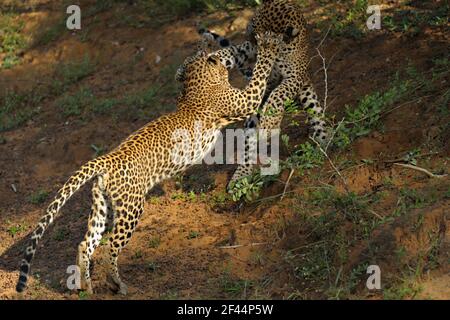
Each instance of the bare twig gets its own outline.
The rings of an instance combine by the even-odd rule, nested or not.
[[[437,175],[432,173],[426,169],[416,166],[409,164],[397,163],[395,163],[393,164],[402,167],[407,168],[418,171],[424,173],[430,177],[435,178],[443,178],[447,176],[447,174],[441,175]]]
[[[237,245],[225,246],[221,246],[217,248],[221,249],[232,249],[244,247],[249,246],[258,246],[268,244],[267,242],[264,242],[260,243],[252,243],[244,245]]]
[[[330,25],[325,35],[319,44],[316,48],[317,49],[318,49],[322,46],[328,35],[332,27],[331,25]]]
[[[256,203],[268,200],[270,200],[283,196],[283,193],[282,193],[275,195],[259,199],[255,200],[254,202]],[[293,191],[287,191],[289,192],[285,192],[284,195],[295,192]]]
[[[347,183],[345,179],[340,172],[331,159],[328,154],[317,141],[310,137],[310,138],[317,146],[323,155],[325,156],[332,167],[341,179],[344,185],[344,187],[347,193],[349,192],[348,184]]]
[[[323,110],[323,114],[325,114],[327,107],[328,89],[328,68],[326,62],[326,60],[318,48],[316,49],[318,53],[318,54],[322,60],[324,75],[324,80],[325,86],[324,93]]]
[[[324,243],[325,242],[327,241],[325,240],[321,240],[316,242],[315,242],[300,246],[289,250],[291,252],[297,251],[297,250],[310,247],[313,246]]]
[[[285,196],[289,183],[295,171],[294,169],[291,169],[290,173],[286,182],[285,185],[283,192],[281,196],[280,200],[283,200]]]
[[[433,96],[431,95],[427,95],[425,96],[419,97],[419,98],[402,104],[398,106],[386,111],[380,114],[382,115],[379,116],[384,116],[404,106],[408,104],[413,103],[426,98],[431,97]]]
[[[383,217],[374,211],[375,210],[369,209],[368,212],[372,214],[381,220],[383,219]]]
[[[326,146],[324,151],[327,152],[330,145],[334,139],[335,136],[338,131],[339,131],[340,127],[345,120],[345,116],[339,123],[335,130],[333,130],[333,133],[328,142]]]
[[[399,158],[395,159],[385,160],[382,162],[387,163],[393,163],[402,162],[406,162],[405,158]],[[423,158],[429,156],[435,155],[441,153],[439,152],[429,152],[431,153],[422,154],[414,156],[414,158]]]
[[[326,33],[319,44],[316,48],[317,51],[321,46],[322,46],[328,35],[331,29],[331,25],[330,25]],[[319,56],[320,55],[315,55],[311,57],[308,63],[308,67],[310,65],[312,60]]]
[[[367,165],[367,163],[362,163],[360,164],[354,165],[346,168],[340,169],[341,173],[345,171],[351,170],[352,169],[356,169]],[[333,170],[329,170],[331,171],[327,171],[327,173],[331,173],[336,171]],[[334,175],[335,174],[331,175],[334,176]]]

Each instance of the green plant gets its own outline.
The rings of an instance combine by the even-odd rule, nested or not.
[[[95,157],[96,157],[100,156],[104,154],[106,150],[105,151],[105,147],[101,146],[96,146],[95,144],[91,144],[91,148],[95,151]]]
[[[344,10],[345,14],[338,14],[330,12],[330,16],[333,17],[331,23],[331,28],[330,32],[332,36],[342,36],[346,37],[359,38],[363,36],[367,29],[366,25],[367,15],[366,11],[368,7],[368,0],[356,0],[349,4],[347,10]]]
[[[134,253],[133,258],[134,259],[138,259],[142,258],[143,254],[142,250],[139,249]]]
[[[113,98],[107,98],[103,100],[97,100],[97,99],[93,102],[92,107],[93,112],[99,114],[106,114],[112,111],[114,108],[120,104],[120,100]]]
[[[67,31],[66,25],[66,21],[65,16],[62,16],[56,23],[46,29],[42,31],[35,43],[38,45],[46,45],[56,40],[62,35],[64,31]]]
[[[160,237],[156,236],[157,237],[152,237],[149,241],[149,247],[152,248],[156,248],[160,245],[161,241]]]
[[[450,5],[447,3],[442,3],[429,10],[425,10],[418,8],[414,10],[395,9],[391,12],[387,13],[383,16],[383,24],[390,32],[400,32],[407,35],[414,36],[418,34],[426,27],[437,27],[444,26],[448,21],[448,17],[450,13]]]
[[[24,21],[19,18],[16,14],[8,13],[0,13],[0,54],[4,54],[3,60],[0,67],[6,69],[11,68],[19,63],[21,59],[20,60],[19,53],[27,46],[27,42],[22,32],[25,25]]]
[[[26,230],[26,229],[24,225],[13,225],[7,229],[7,232],[13,237],[18,233]]]
[[[192,12],[207,11],[215,11],[219,9],[226,10],[234,7],[253,6],[257,5],[259,1],[249,0],[235,0],[231,1],[227,0],[155,0],[154,2],[155,8],[158,8],[158,11],[167,14],[178,16],[187,14]]]
[[[56,102],[60,108],[62,108],[64,116],[79,116],[82,112],[86,106],[90,105],[94,99],[94,97],[91,90],[83,87],[73,95],[68,94],[64,96]]]
[[[383,291],[383,298],[386,300],[403,300],[407,298],[411,298],[413,299],[416,295],[422,291],[422,287],[416,281],[411,279],[406,278],[399,284],[395,284],[391,286]]]
[[[421,208],[427,204],[430,200],[427,199],[425,195],[416,190],[407,188],[401,188],[396,208],[394,211],[394,216],[399,216],[403,215],[407,213],[412,209]]]
[[[43,190],[39,190],[31,195],[29,198],[30,203],[35,204],[40,204],[44,203],[47,199],[49,195],[49,194],[47,191]]]
[[[155,272],[159,266],[158,265],[157,263],[152,261],[153,262],[149,262],[147,265],[147,269],[151,272]]]
[[[194,191],[189,191],[187,195],[187,197],[188,201],[193,202],[195,202],[197,200],[197,196]]]
[[[217,206],[224,205],[228,199],[228,194],[222,191],[223,192],[214,193],[211,198],[211,200],[212,204]]]
[[[219,278],[219,284],[223,291],[227,294],[234,298],[239,297],[244,291],[253,286],[253,284],[251,281],[244,279],[237,279],[232,276],[231,272],[228,269],[223,272]]]
[[[417,158],[420,154],[421,152],[420,148],[416,148],[416,149],[409,151],[407,153],[404,157],[404,161],[408,163],[413,165],[417,165]]]
[[[177,300],[178,298],[178,292],[174,290],[169,289],[167,291],[160,295],[160,299],[163,300]]]
[[[0,132],[9,130],[21,125],[29,120],[39,112],[40,108],[38,105],[44,97],[38,92],[19,93],[15,91],[7,91],[5,95],[0,98]]]
[[[293,168],[299,170],[301,174],[308,170],[319,167],[323,164],[324,158],[323,154],[321,153],[319,149],[308,142],[298,145],[288,158],[283,162],[283,167],[289,168]]]
[[[190,231],[187,238],[190,239],[194,239],[199,237],[200,236],[200,232],[196,231]]]
[[[53,238],[54,240],[59,241],[63,241],[65,238],[69,233],[69,232],[66,228],[62,228],[58,230],[57,230],[54,235]]]
[[[231,181],[227,192],[231,195],[233,201],[236,202],[242,199],[248,202],[252,201],[258,197],[264,183],[263,177],[258,173],[254,174],[254,175],[241,178],[235,181]]]
[[[89,298],[89,295],[87,291],[79,291],[78,298],[79,296],[79,300],[85,300]]]
[[[102,246],[106,245],[108,242],[108,238],[107,236],[103,236],[101,239],[99,244]]]
[[[180,192],[176,192],[171,195],[171,199],[174,200],[179,200],[186,201],[186,195],[184,193]]]
[[[70,86],[80,81],[90,75],[95,71],[95,64],[88,55],[85,55],[82,60],[77,61],[73,62],[60,64],[56,68],[55,75],[55,79],[51,87],[51,91],[58,95],[68,90]]]
[[[340,126],[336,128],[336,133],[334,143],[341,148],[345,148],[352,142],[359,137],[367,135],[374,129],[378,128],[381,124],[380,120],[382,113],[386,111],[386,108],[392,105],[404,97],[411,89],[411,81],[400,81],[397,75],[391,87],[383,93],[377,92],[365,96],[354,109],[347,105],[345,108],[345,120]]]

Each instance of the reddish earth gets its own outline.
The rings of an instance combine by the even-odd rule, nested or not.
[[[84,21],[89,30],[86,41],[80,40],[80,35],[66,32],[56,41],[32,47],[23,55],[23,63],[9,70],[0,70],[1,90],[14,89],[23,92],[40,89],[38,82],[51,83],[54,70],[58,63],[82,59],[86,54],[96,61],[95,72],[67,89],[72,94],[82,86],[88,86],[97,97],[121,97],[162,83],[166,93],[160,95],[154,105],[146,106],[146,118],[123,109],[118,119],[109,114],[68,118],[63,116],[53,97],[44,99],[40,112],[24,125],[1,133],[6,142],[0,144],[0,299],[79,299],[79,294],[66,290],[67,266],[74,264],[78,244],[84,235],[90,202],[88,185],[67,204],[62,215],[46,235],[36,255],[29,290],[18,296],[14,290],[21,253],[32,229],[48,203],[31,204],[28,197],[40,190],[48,190],[51,197],[79,165],[95,156],[91,144],[110,150],[134,130],[163,113],[173,110],[177,92],[172,83],[175,68],[187,56],[193,53],[197,39],[196,26],[205,20],[222,34],[234,33],[233,40],[240,41],[251,11],[234,12],[233,17],[224,12],[190,17],[151,27],[147,17],[131,6],[121,5]],[[124,281],[129,285],[129,295],[125,297],[112,294],[103,284],[104,272],[101,266],[106,247],[100,246],[95,256],[94,284],[95,292],[91,299],[252,298],[329,298],[319,283],[309,289],[294,275],[286,257],[286,251],[310,245],[300,224],[296,222],[297,209],[305,199],[301,196],[318,181],[295,173],[288,189],[290,193],[282,200],[263,201],[240,206],[214,199],[221,196],[234,166],[195,166],[185,174],[181,186],[174,180],[165,182],[149,196],[144,215],[129,245],[122,253],[119,262]],[[405,261],[416,258],[431,247],[430,232],[439,236],[436,261],[440,264],[415,281],[423,288],[415,298],[450,299],[449,244],[450,239],[448,179],[431,179],[422,173],[383,163],[415,148],[436,143],[439,153],[428,157],[422,162],[430,171],[449,170],[449,131],[442,133],[437,128],[448,119],[438,117],[433,109],[427,108],[435,99],[431,96],[407,104],[382,118],[383,128],[355,141],[350,150],[333,155],[361,164],[363,159],[379,160],[372,163],[353,166],[342,172],[350,190],[359,194],[375,192],[388,178],[392,186],[373,210],[381,217],[390,215],[398,205],[398,190],[406,187],[436,194],[435,200],[375,229],[369,239],[350,246],[349,259],[343,270],[348,272],[363,259],[369,247],[376,244],[379,249],[377,262],[390,279],[403,272],[396,263],[396,250],[403,247]],[[324,57],[334,57],[328,69],[330,113],[342,118],[345,104],[355,106],[363,95],[386,90],[395,71],[404,69],[411,60],[421,73],[429,70],[431,59],[447,54],[450,33],[430,28],[423,30],[413,40],[401,34],[384,32],[370,34],[360,39],[328,37],[323,48]],[[46,6],[36,12],[22,14],[20,18],[26,21],[25,32],[32,37],[45,27],[52,25],[59,17]],[[281,194],[289,172],[284,173],[262,193],[263,198]],[[310,68],[320,97],[324,89],[320,59],[314,59]],[[322,182],[342,188],[342,181],[327,163],[321,172]],[[360,284],[351,298],[383,298],[382,292],[370,293]],[[306,128],[289,128],[285,130],[295,142],[306,141]],[[195,200],[177,199],[177,195],[187,190],[205,190],[206,200],[197,195]],[[117,21],[117,15],[130,16],[146,25],[141,29]],[[311,22],[321,16],[320,8],[315,5],[305,14]],[[313,48],[322,39],[324,32],[311,27]],[[21,229],[12,236],[10,227],[21,225]],[[423,216],[419,228],[412,227],[419,216]],[[243,85],[234,73],[233,83]]]

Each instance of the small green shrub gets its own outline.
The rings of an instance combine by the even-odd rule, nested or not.
[[[44,203],[47,199],[49,195],[49,194],[47,191],[43,190],[39,190],[31,195],[29,198],[30,203],[35,204],[40,204]]]

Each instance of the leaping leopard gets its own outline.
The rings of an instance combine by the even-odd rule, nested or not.
[[[91,258],[102,237],[108,222],[108,210],[113,213],[113,228],[109,243],[109,277],[117,287],[118,291],[123,294],[127,294],[127,287],[120,278],[117,263],[119,253],[129,241],[144,210],[145,196],[154,185],[183,171],[192,164],[203,158],[214,145],[220,129],[230,123],[244,119],[253,113],[261,103],[266,87],[266,82],[282,42],[281,38],[266,33],[256,39],[259,52],[253,79],[245,89],[241,90],[232,87],[228,80],[228,70],[221,64],[218,56],[201,51],[185,63],[184,87],[177,103],[177,111],[161,117],[149,123],[131,135],[115,149],[109,153],[87,162],[64,184],[48,207],[45,214],[40,220],[36,229],[32,232],[30,245],[26,247],[24,258],[21,263],[19,279],[16,288],[19,293],[25,289],[30,270],[31,262],[35,254],[37,246],[47,228],[59,216],[61,208],[74,193],[90,180],[94,179],[92,190],[93,202],[86,235],[78,248],[77,264],[81,272],[81,289],[92,293],[90,270]],[[172,138],[177,129],[186,131],[197,139],[198,121],[202,124],[199,148],[178,150],[176,162],[172,157],[177,142]]]

